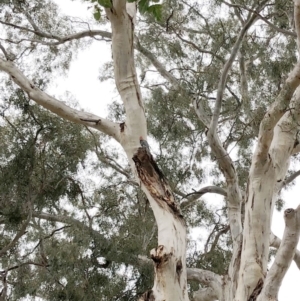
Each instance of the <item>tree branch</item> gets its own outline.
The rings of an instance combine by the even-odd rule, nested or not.
[[[175,87],[179,88],[179,83],[176,77],[174,76],[169,72],[166,69],[149,50],[143,47],[140,43],[137,37],[135,37],[135,48],[146,57],[150,60],[153,65],[157,70],[161,76],[162,76]]]
[[[273,130],[276,124],[286,111],[290,103],[290,101],[296,89],[300,83],[300,62],[298,61],[286,80],[278,96],[275,101],[267,112],[262,120],[260,125],[258,143],[256,151],[257,155],[261,157],[261,160],[265,160],[267,156],[271,142],[273,138]],[[298,51],[299,53],[300,33],[300,0],[294,0],[294,10],[295,26],[297,35],[297,39]]]
[[[193,300],[196,301],[214,301],[218,300],[218,296],[217,295],[212,288],[208,287],[209,288],[204,288],[197,291],[193,293]]]
[[[229,58],[225,64],[223,68],[221,76],[219,81],[216,100],[215,106],[212,119],[210,125],[209,131],[215,134],[218,123],[219,115],[220,114],[223,95],[229,71],[237,55],[239,49],[244,37],[248,30],[255,21],[256,21],[257,17],[254,13],[245,24],[239,34],[235,43],[233,47]],[[262,4],[260,10],[265,5],[263,4]],[[266,1],[262,2],[265,3]]]
[[[91,37],[100,36],[103,38],[111,39],[111,33],[106,31],[98,30],[88,30],[75,33],[65,36],[60,36],[53,34],[41,31],[35,23],[32,20],[31,25],[35,25],[32,27],[35,29],[31,29],[27,27],[18,25],[0,20],[0,24],[2,24],[13,28],[32,33],[40,37],[52,40],[56,40],[56,42],[47,42],[40,40],[34,40],[28,39],[28,41],[32,41],[34,42],[52,46],[62,44],[69,41],[76,40],[86,37]]]
[[[9,43],[15,44],[19,44],[22,42],[28,42],[40,44],[48,46],[56,46],[74,40],[78,40],[85,37],[93,37],[100,36],[104,39],[105,39],[107,35],[110,41],[111,36],[112,35],[108,32],[97,30],[92,31],[85,31],[73,34],[60,38],[59,41],[55,42],[50,42],[42,40],[33,39],[27,38],[23,38],[16,41],[9,39],[1,39]]]
[[[94,141],[95,147],[95,151],[98,158],[101,162],[112,168],[118,172],[124,175],[126,178],[131,179],[130,175],[131,174],[127,171],[114,160],[111,158],[100,152],[98,148],[98,142],[93,132],[87,127],[86,128],[92,136]]]
[[[181,202],[181,208],[185,208],[190,206],[197,200],[205,194],[208,193],[215,193],[220,195],[227,196],[227,194],[226,190],[220,187],[214,186],[206,186],[197,191],[190,193],[184,196],[184,198],[188,198],[186,199],[188,200]]]
[[[193,280],[198,282],[211,288],[215,298],[217,299],[221,299],[222,293],[222,277],[210,271],[200,269],[196,268],[189,268],[187,271],[187,276],[189,280]]]
[[[278,249],[280,247],[281,243],[281,239],[277,237],[277,236],[272,233],[271,232],[270,241],[270,246],[275,248]],[[300,251],[296,249],[295,252],[293,259],[297,266],[300,271]]]
[[[278,190],[282,190],[281,189],[289,184],[295,180],[300,174],[300,170],[297,171],[288,177],[283,181],[282,182]]]
[[[217,58],[219,60],[223,63],[224,63],[224,58],[209,50],[205,49],[203,49],[199,47],[194,43],[193,42],[186,39],[181,36],[182,35],[175,32],[176,36],[183,42],[190,45],[200,53],[204,53],[209,54],[213,57]]]
[[[239,58],[240,76],[241,80],[240,81],[240,92],[242,96],[243,105],[246,107],[250,100],[249,97],[248,88],[248,84],[246,72],[245,62],[244,55],[240,49],[239,54]]]
[[[22,90],[28,94],[29,98],[33,100],[38,104],[49,110],[59,116],[67,120],[80,124],[87,126],[92,127],[114,138],[118,141],[120,140],[119,133],[120,133],[118,124],[106,119],[103,119],[93,114],[80,111],[73,109],[66,105],[62,102],[42,91],[31,82],[12,62],[4,60],[0,58],[0,70],[1,70],[8,74],[11,78]]]
[[[0,42],[0,49],[4,55],[7,60],[10,60],[10,57],[6,50]]]
[[[273,138],[273,131],[276,124],[286,111],[289,105],[291,99],[294,93],[300,82],[300,63],[298,62],[294,68],[290,73],[281,91],[275,101],[267,112],[262,120],[260,125],[258,143],[256,152],[260,156],[263,161],[267,156],[271,142]]]
[[[267,24],[274,30],[289,36],[296,37],[297,37],[296,33],[294,32],[283,29],[276,26],[272,23],[266,18],[264,17],[256,11],[245,6],[236,4],[229,3],[226,1],[222,0],[222,2],[230,7],[238,8],[247,10],[248,11],[253,13],[259,18]]]
[[[290,209],[285,210],[284,215],[285,223],[286,227],[285,229],[283,238],[275,257],[275,260],[269,271],[265,280],[263,288],[261,293],[257,300],[257,301],[272,300],[278,300],[278,292],[281,285],[283,279],[289,267],[294,256],[297,245],[299,240],[300,230],[300,205],[296,210]]]

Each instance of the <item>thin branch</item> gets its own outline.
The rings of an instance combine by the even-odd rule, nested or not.
[[[98,147],[98,143],[96,138],[93,132],[87,127],[86,128],[92,136],[94,141],[95,147],[95,152],[99,160],[103,163],[112,168],[118,172],[124,175],[126,178],[131,179],[130,174],[123,168],[114,160],[111,158],[107,157],[99,151]]]
[[[213,193],[225,196],[227,196],[227,194],[226,190],[220,187],[214,186],[206,186],[197,191],[190,193],[184,196],[184,198],[187,198],[187,200],[182,202],[181,204],[181,208],[185,208],[190,206],[197,200],[205,194],[208,193]]]
[[[4,270],[0,271],[0,274],[3,274],[9,272],[9,271],[17,269],[25,265],[33,265],[41,267],[47,267],[44,264],[31,261],[29,261],[16,265],[12,266]]]
[[[179,86],[178,79],[169,72],[166,69],[155,57],[150,51],[142,46],[139,41],[137,37],[135,39],[135,48],[151,61],[151,63],[155,66],[157,70],[160,74],[162,76],[169,82],[174,86],[178,88]]]
[[[279,190],[286,186],[295,180],[300,174],[300,170],[297,171],[288,177],[283,181],[282,182],[280,186]]]
[[[269,21],[268,20],[268,19],[264,17],[259,13],[256,11],[245,6],[240,5],[236,4],[229,3],[226,1],[222,0],[222,2],[230,7],[238,8],[247,10],[248,11],[255,14],[255,15],[267,24],[274,30],[289,36],[296,37],[297,37],[296,33],[291,31],[286,30],[278,27]]]
[[[299,240],[300,230],[300,205],[296,210],[290,209],[285,210],[284,214],[285,224],[286,225],[282,241],[278,250],[276,254],[274,262],[270,269],[264,282],[264,285],[261,293],[257,300],[257,301],[270,300],[278,300],[278,293],[283,279],[289,267],[294,256],[297,245]]]
[[[221,235],[225,234],[229,231],[230,227],[228,224],[227,226],[223,226],[225,227],[219,231],[215,236],[213,243],[212,242],[210,250],[204,255],[206,255],[211,254],[214,250],[218,242],[220,237],[221,237]]]
[[[237,55],[239,49],[244,37],[248,30],[251,26],[256,20],[257,19],[256,15],[253,14],[245,24],[239,34],[235,43],[233,47],[229,58],[225,64],[222,71],[218,86],[217,95],[215,106],[212,119],[210,124],[210,128],[209,131],[215,134],[218,123],[219,114],[220,114],[223,95],[229,71]],[[266,1],[262,2],[265,3]]]
[[[9,61],[6,61],[0,58],[0,70],[1,70],[8,74],[11,78],[23,91],[27,93],[30,98],[40,105],[54,113],[59,116],[67,120],[80,124],[87,126],[92,127],[114,138],[119,142],[119,124],[106,119],[103,119],[93,114],[80,111],[72,108],[66,105],[62,102],[49,95],[41,90],[32,83],[16,66],[16,65]],[[97,120],[97,122],[93,122],[85,121],[83,120]]]
[[[241,80],[240,81],[240,90],[242,97],[243,104],[244,106],[247,105],[250,99],[249,100],[248,87],[248,83],[246,73],[245,61],[243,52],[241,51],[239,51],[239,58],[240,76]]]
[[[0,24],[6,25],[10,27],[24,31],[30,32],[40,37],[52,40],[56,40],[56,42],[49,42],[41,40],[29,39],[24,39],[22,40],[34,42],[46,45],[53,46],[65,43],[66,42],[74,40],[78,40],[85,37],[95,37],[99,36],[106,39],[110,40],[112,36],[110,32],[99,30],[88,30],[75,33],[65,36],[60,36],[45,32],[42,31],[33,23],[35,25],[33,30],[27,27],[21,26],[11,23],[0,20]]]
[[[215,57],[223,63],[224,63],[224,58],[220,56],[213,52],[206,49],[203,49],[199,47],[194,43],[193,42],[186,39],[182,38],[180,34],[175,33],[177,36],[181,41],[190,45],[200,53],[204,53],[209,54],[213,57]]]
[[[297,37],[297,34],[295,32],[283,29],[283,28],[278,27],[269,21],[264,17],[257,13],[256,13],[259,18],[267,24],[273,29],[276,31],[292,37],[295,38]]]
[[[2,44],[0,42],[0,49],[3,53],[4,55],[7,60],[10,60],[10,56],[9,55],[6,51]]]

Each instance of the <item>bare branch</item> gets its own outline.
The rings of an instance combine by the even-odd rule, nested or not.
[[[31,82],[12,62],[4,60],[0,58],[0,69],[10,75],[11,79],[25,92],[27,93],[30,98],[40,105],[61,117],[67,120],[80,124],[87,126],[92,127],[114,138],[119,142],[119,126],[118,124],[106,119],[103,119],[91,113],[82,112],[69,107],[62,102],[42,91]],[[93,120],[93,122],[90,121],[84,121],[87,120]],[[94,122],[95,120],[98,122]]]
[[[193,300],[196,301],[214,301],[218,300],[218,296],[217,295],[212,288],[208,287],[209,288],[204,288],[197,291],[193,293]]]
[[[187,270],[187,274],[188,280],[193,280],[198,282],[211,288],[217,298],[216,299],[220,298],[221,300],[222,290],[222,277],[210,271],[200,269],[196,268],[190,268],[188,269]]]
[[[78,220],[68,216],[66,214],[62,216],[58,215],[53,215],[46,213],[33,212],[32,215],[34,217],[54,222],[58,222],[66,224],[70,224],[75,226],[80,229],[84,230],[90,233],[92,232],[95,236],[98,236],[102,238],[100,239],[103,239],[102,235],[97,231],[91,228],[82,222]]]
[[[220,195],[227,196],[227,194],[226,190],[220,187],[214,186],[208,186],[204,187],[199,190],[192,193],[190,193],[184,196],[184,198],[188,198],[186,199],[188,200],[181,202],[181,208],[185,208],[190,206],[197,200],[205,194],[208,193],[215,193]]]
[[[10,56],[9,55],[6,51],[2,44],[0,42],[0,49],[3,53],[4,55],[7,60],[10,60]]]
[[[296,37],[297,37],[296,33],[295,32],[286,30],[278,27],[272,23],[266,18],[264,17],[258,12],[245,6],[236,4],[229,3],[226,1],[222,0],[222,2],[230,7],[238,8],[247,10],[248,11],[255,14],[255,15],[267,24],[274,30],[289,36]]]
[[[277,249],[279,248],[281,243],[281,239],[277,237],[277,236],[272,233],[271,232],[270,241],[270,246],[275,248]],[[295,252],[294,257],[293,259],[297,266],[300,271],[300,251],[296,249]]]
[[[273,29],[276,31],[286,35],[289,36],[296,38],[297,36],[297,34],[295,32],[291,31],[278,27],[272,23],[267,19],[261,15],[257,13],[257,16],[267,24]]]
[[[296,210],[290,209],[285,210],[284,215],[285,223],[286,227],[284,233],[282,241],[275,257],[275,260],[269,271],[265,280],[263,288],[261,293],[257,300],[257,301],[270,300],[278,300],[278,292],[281,285],[283,279],[289,267],[294,256],[297,245],[299,240],[300,230],[300,205]]]
[[[111,158],[100,152],[98,148],[98,142],[93,132],[87,127],[86,128],[92,136],[94,141],[95,147],[95,151],[98,158],[101,162],[112,168],[125,176],[129,179],[131,179],[130,175],[131,174],[127,171],[114,160]]]
[[[9,267],[7,269],[0,271],[0,274],[3,274],[8,272],[9,271],[17,269],[25,265],[33,265],[41,267],[45,267],[46,266],[42,263],[39,263],[31,261],[29,261],[16,265]]]
[[[32,21],[32,24],[34,24],[34,29],[32,29],[22,26],[0,20],[0,24],[1,24],[18,29],[24,31],[30,32],[40,37],[52,40],[56,40],[56,42],[50,42],[41,40],[29,39],[22,39],[25,41],[35,42],[41,44],[52,46],[59,45],[69,41],[76,40],[78,40],[85,37],[95,37],[99,36],[106,39],[110,40],[111,38],[111,33],[106,31],[98,30],[89,30],[83,31],[65,36],[60,36],[45,32],[41,31],[36,24]],[[7,40],[5,40],[11,42],[13,41]]]
[[[265,115],[260,125],[258,143],[256,151],[257,155],[261,157],[261,160],[265,160],[267,156],[269,149],[271,143],[273,138],[273,131],[275,126],[279,120],[284,114],[289,105],[291,99],[296,89],[300,83],[300,63],[298,62],[294,68],[290,73],[283,87],[275,101]]]
[[[240,91],[242,96],[243,104],[246,105],[249,101],[248,87],[248,83],[246,73],[245,60],[242,51],[239,51],[239,57],[240,75],[241,79],[240,84]]]
[[[203,49],[199,47],[194,43],[193,42],[181,37],[181,35],[177,33],[175,33],[179,39],[185,43],[186,43],[190,45],[200,53],[204,53],[209,54],[213,57],[215,57],[223,63],[224,63],[224,58],[220,56],[213,52],[206,49]]]
[[[195,96],[193,100],[193,105],[196,113],[201,122],[205,125],[206,128],[209,128],[209,123],[210,125],[211,117],[210,119],[211,114],[208,113],[204,108],[203,101],[196,96]]]
[[[261,157],[261,160],[265,160],[267,156],[271,142],[273,138],[273,131],[276,124],[285,112],[296,89],[300,83],[300,64],[298,61],[294,68],[290,73],[277,98],[268,111],[265,115],[260,125],[259,134],[259,139],[256,154]],[[295,0],[294,9],[295,26],[297,35],[297,43],[299,49],[300,33],[300,0]]]
[[[211,253],[215,250],[215,246],[216,247],[220,237],[221,237],[221,235],[225,234],[229,231],[230,227],[228,224],[227,226],[224,226],[220,231],[219,230],[215,236],[214,240],[211,245],[211,247],[209,251],[204,254],[207,255]],[[207,248],[207,243],[206,246]]]
[[[253,14],[245,24],[239,34],[235,43],[233,47],[229,58],[225,64],[222,71],[218,86],[217,95],[215,106],[212,119],[210,124],[210,128],[209,131],[215,134],[218,123],[219,116],[221,109],[221,105],[224,91],[229,71],[237,55],[239,49],[244,37],[248,30],[251,26],[256,20],[257,19],[256,15]]]
[[[169,72],[166,69],[155,57],[152,53],[141,45],[137,37],[135,39],[135,48],[151,61],[151,63],[155,66],[157,70],[160,74],[162,76],[169,82],[174,86],[178,88],[179,86],[178,79]]]
[[[279,190],[286,186],[295,180],[300,174],[300,170],[298,170],[298,171],[294,173],[288,177],[283,181],[282,182],[278,190]]]

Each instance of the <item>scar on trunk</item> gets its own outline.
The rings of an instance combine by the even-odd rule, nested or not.
[[[125,122],[121,122],[123,123],[120,123],[119,127],[120,125],[120,132],[124,132],[125,126]]]
[[[182,215],[179,207],[175,200],[171,189],[163,173],[158,166],[153,157],[147,150],[145,147],[140,147],[134,155],[132,159],[135,163],[136,168],[140,179],[150,193],[153,198],[157,203],[161,207],[169,210],[174,216],[183,220],[183,216]]]
[[[180,257],[176,264],[176,269],[177,277],[178,281],[180,281],[180,277],[182,272],[183,266],[181,259]]]
[[[153,261],[157,270],[161,268],[164,264],[164,263],[168,262],[171,256],[173,256],[173,252],[167,253],[164,246],[162,245],[160,245],[156,248],[151,250],[150,254],[151,258]]]

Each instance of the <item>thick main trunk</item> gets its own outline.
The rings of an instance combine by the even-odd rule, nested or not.
[[[139,85],[137,79],[134,61],[133,36],[135,13],[134,3],[128,3],[124,0],[115,0],[111,9],[106,9],[107,15],[111,22],[112,30],[112,50],[114,65],[114,70],[116,85],[125,107],[126,115],[126,120],[120,127],[120,142],[126,153],[133,172],[142,189],[145,193],[153,210],[158,228],[158,247],[150,251],[150,255],[154,263],[155,271],[155,279],[153,288],[141,296],[140,300],[173,301],[188,301],[186,269],[186,225],[167,182],[152,156],[146,148],[140,147],[139,142],[140,137],[147,138],[147,128],[145,114]]]
[[[186,226],[182,215],[169,186],[162,173],[156,164],[151,154],[144,148],[139,148],[133,159],[135,163],[139,178],[142,183],[142,187],[146,194],[149,200],[155,216],[158,228],[158,247],[152,250],[150,254],[155,266],[155,281],[153,289],[145,293],[139,300],[180,301],[189,301],[187,291],[186,262]]]

